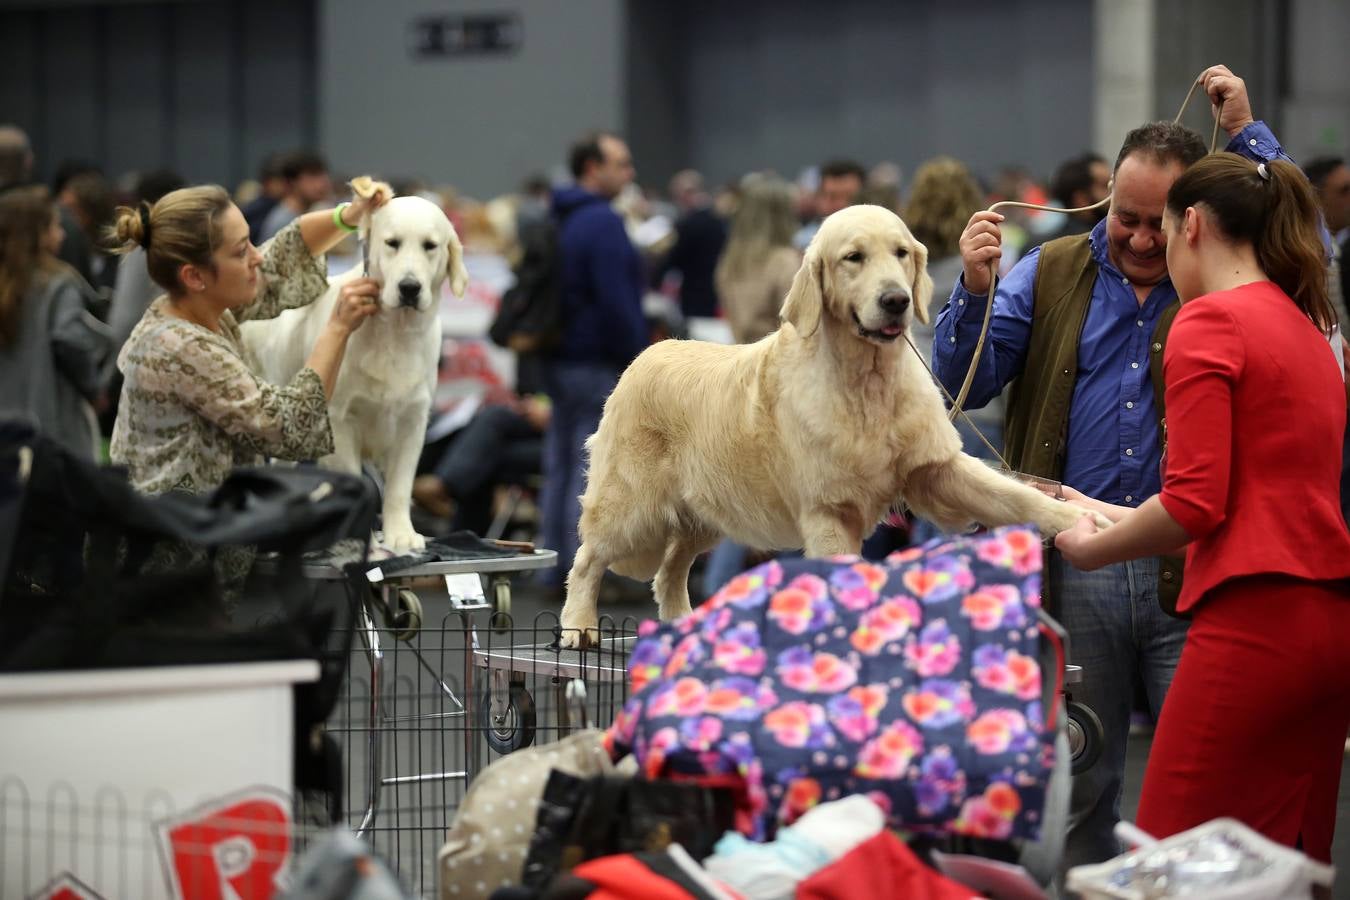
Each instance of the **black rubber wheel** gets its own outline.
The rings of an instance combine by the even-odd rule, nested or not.
[[[492,627],[501,634],[510,630],[511,624],[512,603],[511,586],[509,581],[499,580],[492,585],[493,596],[492,600],[493,606]]]
[[[1067,728],[1071,762],[1071,774],[1076,776],[1090,769],[1098,760],[1102,752],[1104,744],[1104,730],[1101,720],[1090,707],[1075,701],[1070,701],[1067,705]]]
[[[419,596],[409,588],[399,588],[390,592],[393,608],[385,609],[385,625],[396,639],[402,641],[410,641],[419,633],[423,619],[423,611]]]
[[[499,754],[507,754],[532,745],[535,736],[536,712],[532,695],[522,684],[512,683],[509,689],[506,708],[500,721],[494,718],[491,706],[491,690],[484,691],[480,703],[479,719],[488,745]]]

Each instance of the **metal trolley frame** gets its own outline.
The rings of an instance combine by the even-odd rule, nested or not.
[[[326,728],[342,748],[346,787],[345,817],[349,827],[373,846],[415,890],[430,894],[434,877],[434,859],[468,785],[491,759],[532,744],[555,740],[587,724],[608,725],[626,700],[628,652],[636,638],[636,620],[601,621],[602,645],[582,652],[557,648],[557,612],[547,611],[519,624],[511,616],[511,578],[555,564],[554,551],[538,550],[499,558],[427,563],[389,573],[370,571],[371,590],[362,592],[355,611],[351,661],[343,692]],[[445,576],[482,575],[484,597],[459,597]],[[336,567],[315,561],[304,570],[309,578],[327,582],[340,576]],[[578,681],[583,690],[569,700],[568,685]]]

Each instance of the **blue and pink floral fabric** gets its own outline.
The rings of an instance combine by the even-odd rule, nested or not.
[[[632,695],[610,730],[616,753],[633,752],[648,778],[677,773],[741,776],[755,816],[754,836],[763,839],[819,802],[861,792],[880,803],[895,827],[995,838],[1037,838],[1054,739],[1044,720],[1036,608],[1039,604],[1041,545],[1035,531],[1012,526],[977,536],[940,539],[872,563],[853,558],[771,562],[740,575],[692,614],[672,623],[644,623],[630,660]]]

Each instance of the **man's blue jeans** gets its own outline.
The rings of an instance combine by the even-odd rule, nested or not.
[[[1070,663],[1083,667],[1083,682],[1071,688],[1073,699],[1091,707],[1104,724],[1105,740],[1102,756],[1092,768],[1074,779],[1065,867],[1105,861],[1121,851],[1113,831],[1120,814],[1128,734],[1136,681],[1142,681],[1155,722],[1159,716],[1185,641],[1188,622],[1169,616],[1160,607],[1158,597],[1158,559],[1149,558],[1109,566],[1094,572],[1081,572],[1062,560],[1058,553],[1048,554],[1051,580],[1057,585],[1058,615],[1070,634]]]
[[[561,585],[569,572],[578,546],[577,526],[580,514],[580,498],[585,488],[586,461],[583,443],[597,429],[606,399],[617,383],[621,371],[611,364],[556,361],[549,366],[547,378],[551,409],[549,426],[545,436],[543,454],[543,485],[540,498],[542,545],[558,552],[557,568],[547,574],[546,582]]]

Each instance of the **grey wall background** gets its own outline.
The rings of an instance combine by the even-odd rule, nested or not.
[[[907,172],[936,152],[958,155],[984,176],[1011,162],[1045,176],[1057,161],[1090,145],[1110,155],[1138,116],[1172,116],[1191,78],[1208,62],[1225,62],[1248,80],[1257,114],[1271,123],[1296,158],[1350,149],[1350,5],[1342,0],[967,0],[959,5],[918,0],[339,0],[181,0],[177,2],[0,0],[0,121],[15,121],[33,134],[43,176],[64,156],[101,160],[111,174],[168,164],[192,179],[233,183],[252,173],[265,152],[317,143],[339,170],[419,177],[483,197],[514,188],[525,174],[561,164],[568,141],[587,127],[616,127],[629,135],[643,182],[658,184],[687,164],[723,180],[752,168],[773,167],[788,176],[832,154],[899,161]],[[418,61],[408,51],[410,21],[427,13],[517,12],[524,22],[524,46],[512,55]],[[1207,117],[1198,105],[1187,122],[1205,129]]]
[[[1153,55],[1154,107],[1157,118],[1174,118],[1193,80],[1208,64],[1224,64],[1245,80],[1254,115],[1267,121],[1287,141],[1280,128],[1285,36],[1286,8],[1293,5],[1279,0],[1191,0],[1185,3],[1160,2],[1156,5],[1155,46]],[[1203,134],[1208,142],[1213,132],[1213,118],[1207,101],[1197,93],[1190,103],[1183,121]],[[1219,134],[1220,148],[1226,143],[1226,135]]]
[[[253,172],[264,153],[314,143],[317,133],[314,101],[315,37],[312,0],[239,0],[235,2],[0,4],[0,122],[13,122],[28,130],[35,147],[39,174],[45,179],[63,157],[99,161],[110,175],[165,166],[175,168],[190,180],[232,183]]]
[[[1342,0],[1297,0],[1292,6],[1288,28],[1290,63],[1281,86],[1284,92],[1284,124],[1289,134],[1286,141],[1296,159],[1327,153],[1350,156],[1350,4]]]
[[[889,158],[910,171],[922,160],[943,152],[959,156],[975,169],[991,173],[1004,163],[1022,163],[1039,172],[1090,145],[1092,101],[1092,5],[1078,0],[968,0],[959,4],[873,2],[869,0],[745,0],[735,3],[694,0],[677,5],[634,3],[633,14],[640,20],[667,19],[662,28],[650,21],[630,44],[630,55],[643,56],[669,32],[677,35],[670,93],[680,127],[662,136],[643,128],[644,107],[629,112],[639,162],[670,156],[655,142],[668,139],[688,162],[720,180],[760,167],[771,167],[789,176],[830,156],[852,156],[867,164]],[[659,94],[636,77],[632,83],[648,94]]]
[[[318,0],[321,139],[333,162],[346,171],[375,171],[388,176],[417,176],[434,183],[451,183],[480,198],[515,189],[524,176],[563,158],[568,142],[588,128],[623,128],[624,0],[482,0],[453,3],[431,0]],[[409,24],[421,14],[489,11],[518,11],[525,27],[522,47],[512,55],[415,60],[408,54]]]

